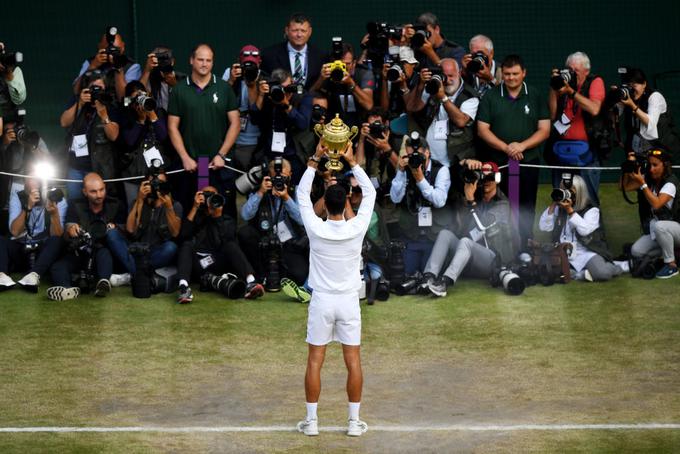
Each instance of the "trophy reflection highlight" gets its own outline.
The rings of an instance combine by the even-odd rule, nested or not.
[[[323,139],[328,149],[327,155],[329,160],[326,164],[326,169],[336,172],[342,170],[343,164],[338,160],[342,157],[342,153],[346,147],[348,142],[357,135],[358,131],[357,125],[350,128],[340,119],[339,114],[336,114],[335,118],[326,125],[317,124],[314,128],[316,135]]]

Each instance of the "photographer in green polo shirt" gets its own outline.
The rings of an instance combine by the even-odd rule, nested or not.
[[[526,69],[521,58],[516,55],[508,55],[501,64],[503,83],[487,92],[481,101],[477,113],[478,131],[479,137],[487,144],[488,152],[487,158],[500,166],[507,163],[510,158],[525,164],[539,164],[539,147],[548,138],[550,130],[550,117],[546,94],[525,83]],[[539,172],[537,168],[521,167],[520,172],[520,190],[519,197],[520,215],[519,220],[520,250],[526,250],[528,238],[533,238],[533,229]],[[507,170],[503,169],[502,191],[507,194],[508,186]]]
[[[191,52],[190,63],[192,70],[190,75],[185,81],[178,83],[171,93],[168,108],[168,131],[173,145],[181,159],[184,170],[178,192],[183,198],[180,202],[186,210],[192,206],[191,195],[196,192],[198,184],[197,176],[198,164],[197,159],[203,158],[209,161],[209,185],[216,187],[226,198],[225,211],[236,218],[234,183],[236,177],[232,171],[224,168],[228,155],[238,136],[240,127],[239,112],[233,91],[227,83],[212,73],[214,52],[208,44],[199,44]],[[184,201],[186,194],[190,198]]]

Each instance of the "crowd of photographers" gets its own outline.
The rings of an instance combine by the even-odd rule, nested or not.
[[[333,38],[327,52],[311,44],[312,21],[303,14],[290,15],[285,26],[285,41],[263,49],[244,42],[236,61],[218,76],[213,49],[203,42],[192,49],[186,74],[179,72],[172,48],[157,45],[140,65],[126,55],[124,39],[115,27],[107,27],[94,54],[83,62],[59,121],[67,136],[65,150],[50,154],[41,138],[24,122],[26,90],[21,69],[22,54],[0,46],[0,99],[3,206],[8,208],[8,233],[0,238],[0,290],[18,285],[36,293],[43,277],[53,282],[46,294],[52,300],[74,299],[84,292],[104,297],[114,286],[130,285],[134,296],[144,298],[155,292],[176,292],[179,304],[193,301],[192,285],[233,298],[253,298],[282,290],[297,301],[308,302],[313,288],[307,283],[309,246],[294,189],[311,159],[318,169],[311,195],[315,213],[325,219],[324,192],[330,185],[341,185],[347,196],[345,218],[353,217],[362,200],[361,188],[351,173],[319,154],[319,131],[340,127],[337,118],[358,132],[349,147],[379,193],[363,251],[364,296],[370,303],[388,298],[390,293],[446,295],[461,277],[483,278],[511,294],[521,294],[526,285],[581,280],[605,281],[625,272],[648,278],[670,278],[678,273],[675,253],[680,245],[680,212],[676,198],[679,183],[670,167],[680,154],[680,141],[664,96],[650,87],[642,70],[623,67],[620,80],[606,86],[583,51],[568,55],[564,66],[531,86],[522,57],[511,54],[497,62],[491,38],[479,34],[469,39],[468,50],[445,38],[436,15],[426,12],[409,24],[369,23],[358,50],[340,37]],[[642,234],[622,256],[615,258],[607,245],[599,204],[600,167],[618,144],[627,152],[619,183],[624,191],[636,191]],[[572,168],[552,171],[553,192],[537,223],[540,230],[551,233],[550,242],[533,241],[540,158],[548,164]],[[46,160],[63,167],[66,187],[55,187],[36,165]],[[508,200],[510,175],[518,177],[516,213]],[[16,283],[9,272],[25,273]],[[8,174],[33,175],[25,180]]]

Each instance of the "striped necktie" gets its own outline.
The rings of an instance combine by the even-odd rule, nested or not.
[[[294,69],[294,74],[293,76],[295,83],[302,83],[304,82],[304,78],[302,70],[301,57],[301,53],[299,52],[295,52]]]

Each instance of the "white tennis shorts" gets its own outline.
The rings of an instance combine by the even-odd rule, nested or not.
[[[324,294],[313,290],[311,300],[308,308],[307,343],[318,346],[325,345],[333,341],[337,341],[345,345],[361,345],[361,314],[358,293],[344,294]]]

